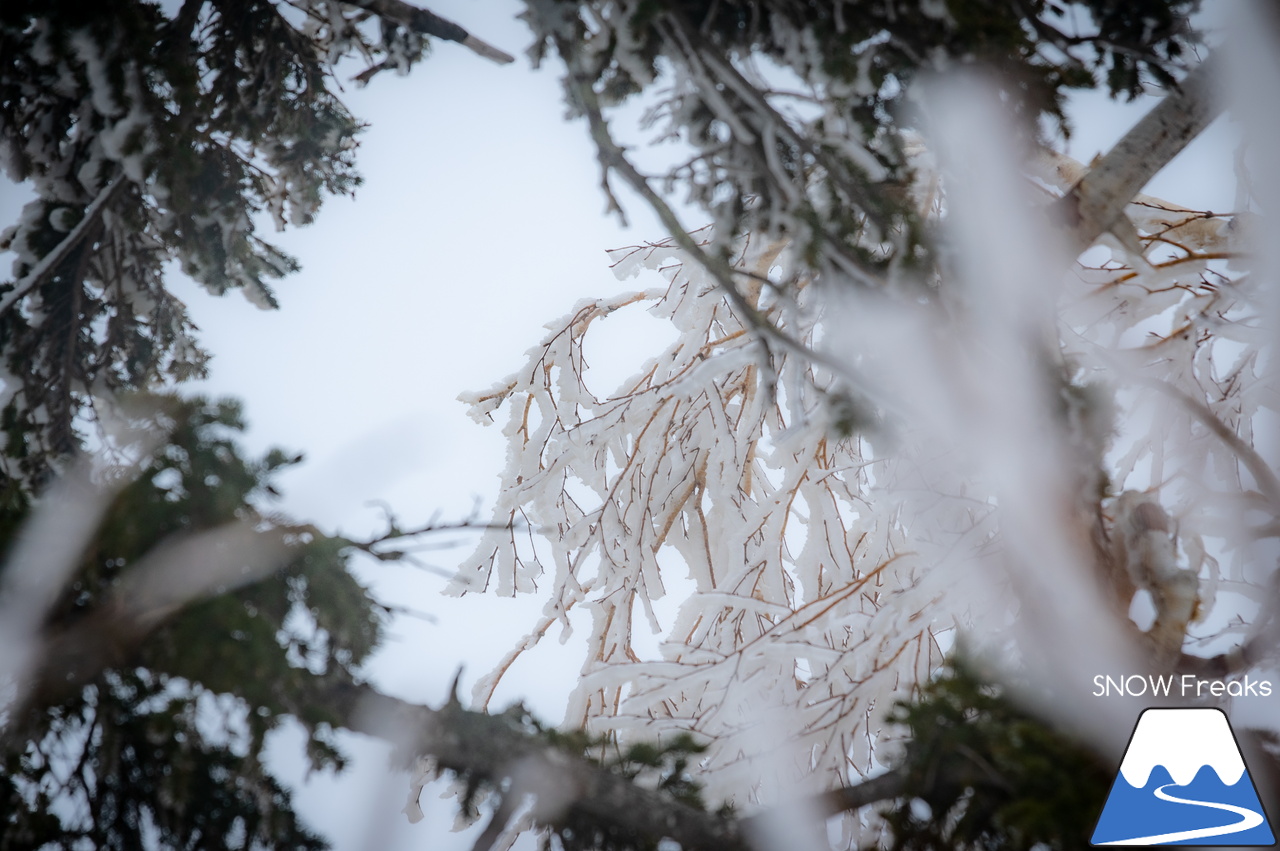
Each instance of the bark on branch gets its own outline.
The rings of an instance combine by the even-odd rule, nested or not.
[[[1216,97],[1218,62],[1213,55],[1183,79],[1179,87],[1147,113],[1092,169],[1059,203],[1062,216],[1071,226],[1069,238],[1073,256],[1082,252],[1119,221],[1124,209],[1154,176],[1212,122],[1223,109],[1222,98]]]

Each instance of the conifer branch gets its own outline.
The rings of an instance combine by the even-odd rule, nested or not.
[[[321,704],[339,708],[346,729],[382,738],[432,757],[438,767],[460,773],[498,787],[515,774],[537,778],[538,791],[550,791],[562,806],[542,809],[535,803],[534,815],[546,827],[575,816],[619,829],[638,842],[672,839],[686,851],[749,851],[752,838],[780,813],[797,809],[824,818],[903,796],[909,783],[904,772],[897,769],[861,782],[800,801],[790,802],[745,818],[733,819],[702,811],[643,787],[611,771],[551,743],[514,723],[511,714],[493,715],[466,710],[453,699],[437,710],[383,694],[366,684],[331,686],[325,694],[312,697]],[[941,782],[972,783],[969,772],[947,770],[940,774]]]
[[[437,710],[381,693],[369,685],[352,683],[327,686],[322,694],[283,696],[299,703],[293,710],[304,711],[304,702],[334,709],[347,729],[393,742],[416,753],[430,755],[437,766],[497,787],[517,772],[526,777],[537,777],[539,793],[560,803],[540,810],[535,803],[535,817],[549,827],[573,817],[619,829],[639,840],[673,839],[685,850],[747,851],[749,847],[737,821],[706,812],[642,787],[525,729],[511,714],[493,715],[470,711],[451,700]]]
[[[515,60],[512,56],[474,36],[457,24],[429,11],[398,0],[343,0],[350,4],[373,13],[384,19],[401,25],[415,32],[459,43],[485,58],[500,64],[510,64]]]
[[[259,580],[281,565],[287,549],[280,533],[259,532],[239,520],[216,528],[167,541],[159,545],[122,577],[115,592],[92,609],[62,623],[46,624],[40,635],[33,636],[39,643],[29,675],[20,676],[17,697],[8,707],[8,723],[0,729],[0,756],[10,752],[25,740],[32,716],[90,684],[105,671],[126,666],[154,632],[193,602]]]
[[[740,820],[704,811],[649,789],[554,742],[517,713],[494,715],[467,710],[452,696],[439,710],[384,694],[367,684],[331,680],[297,692],[286,690],[278,695],[286,712],[301,717],[314,716],[318,706],[335,726],[390,741],[411,754],[430,756],[438,767],[497,788],[513,782],[507,798],[517,798],[516,781],[538,798],[532,813],[541,825],[555,827],[569,821],[594,825],[644,841],[675,840],[685,851],[750,851],[750,838],[777,814],[772,810]],[[278,539],[264,549],[258,535],[236,524],[159,550],[124,583],[127,590],[61,632],[47,637],[36,679],[0,734],[0,753],[11,753],[27,741],[29,711],[94,680],[105,670],[129,665],[150,635],[206,590],[204,580],[228,573],[226,568],[247,559],[260,562],[248,575],[252,579],[278,562],[282,552]],[[906,779],[899,771],[890,773],[804,801],[803,805],[825,817],[903,795]],[[172,569],[178,556],[203,559],[211,570],[195,571],[196,577]],[[238,552],[227,561],[212,540],[225,543],[230,535]],[[493,822],[499,829],[506,818]]]
[[[829,818],[844,812],[852,812],[869,805],[902,797],[907,794],[907,778],[905,773],[898,768],[851,785],[837,788],[805,800],[776,808],[778,810],[796,809],[816,817]],[[773,810],[743,818],[741,822],[743,832],[749,835],[755,833],[766,820],[775,817]]]
[[[117,198],[127,181],[121,174],[115,178],[87,207],[81,220],[54,248],[40,259],[0,300],[0,317],[44,281],[71,252],[80,245],[99,223],[103,212]]]

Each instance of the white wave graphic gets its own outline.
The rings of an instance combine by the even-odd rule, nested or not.
[[[1157,798],[1170,802],[1210,808],[1234,813],[1242,817],[1241,821],[1227,825],[1174,832],[1100,843],[1097,845],[1118,846],[1163,844],[1232,834],[1248,830],[1262,824],[1266,820],[1261,813],[1235,805],[1179,798],[1164,792],[1166,788],[1182,784],[1172,783],[1157,788],[1154,793]]]

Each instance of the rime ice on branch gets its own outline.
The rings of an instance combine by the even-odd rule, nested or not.
[[[528,635],[476,688],[477,703],[486,706],[505,671],[550,632],[569,629],[574,607],[589,611],[592,631],[565,723],[634,738],[690,729],[710,740],[705,777],[714,796],[743,803],[780,794],[774,783],[813,788],[840,786],[876,769],[888,709],[935,669],[953,627],[1011,619],[1016,598],[996,573],[977,569],[1005,558],[996,493],[964,460],[967,446],[942,442],[870,374],[863,388],[799,353],[767,349],[736,313],[721,288],[669,241],[613,252],[619,278],[665,276],[666,286],[581,303],[552,324],[521,370],[487,391],[462,396],[480,423],[507,407],[508,462],[494,521],[520,521],[523,532],[491,531],[459,571],[452,592],[540,593],[547,603]],[[1256,370],[1266,340],[1253,324],[1257,284],[1238,275],[1242,239],[1238,220],[1139,196],[1126,211],[1136,230],[1129,248],[1111,239],[1074,269],[1056,304],[1064,441],[1085,443],[1093,465],[1078,521],[1083,539],[1096,538],[1098,571],[1124,574],[1106,589],[1126,615],[1136,585],[1159,599],[1165,579],[1192,576],[1196,620],[1167,621],[1138,642],[1159,643],[1175,632],[1173,665],[1195,662],[1177,652],[1220,647],[1238,630],[1240,601],[1257,597],[1263,577],[1248,568],[1251,537],[1231,525],[1246,505],[1280,508],[1258,476],[1252,428],[1261,405]],[[781,289],[798,268],[788,245],[747,236],[737,242],[733,264],[749,304],[804,347],[829,351],[848,315],[819,280]],[[615,311],[644,309],[679,335],[616,389],[593,387],[583,348],[597,322]],[[1123,552],[1124,529],[1136,501],[1172,518],[1162,530],[1166,572]],[[1083,173],[1078,163],[1052,156],[1036,179],[1047,200],[1062,196]],[[640,650],[636,629],[662,636],[658,653]],[[670,586],[690,589],[677,608],[662,602]],[[786,763],[776,781],[762,780],[762,759],[775,769]],[[846,359],[869,369],[874,351]]]

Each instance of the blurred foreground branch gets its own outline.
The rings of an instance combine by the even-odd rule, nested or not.
[[[554,826],[575,816],[620,830],[640,840],[674,839],[685,849],[747,849],[740,824],[671,799],[636,784],[580,756],[576,756],[536,734],[510,713],[493,715],[465,710],[455,699],[436,710],[380,693],[368,685],[354,683],[330,687],[321,700],[343,713],[348,729],[383,738],[432,758],[438,766],[499,788],[517,774],[536,779],[541,805],[534,805],[537,821]],[[507,794],[534,793],[532,788],[512,788]]]
[[[688,850],[746,851],[784,813],[803,812],[819,819],[900,798],[944,796],[972,786],[1002,788],[1008,784],[992,777],[988,762],[947,745],[925,753],[926,770],[907,766],[807,800],[790,801],[748,817],[709,812],[663,788],[647,788],[616,764],[605,765],[592,757],[585,738],[543,729],[520,707],[497,715],[465,710],[455,696],[438,710],[381,693],[349,668],[320,675],[292,677],[262,685],[274,695],[273,712],[292,715],[310,727],[324,725],[382,738],[395,744],[399,753],[428,757],[438,769],[456,773],[470,785],[495,789],[502,798],[477,848],[484,849],[507,827],[507,819],[522,802],[533,800],[528,816],[538,825],[610,849],[649,847],[665,838]],[[72,615],[55,606],[44,622],[31,674],[0,735],[0,758],[7,762],[43,737],[41,724],[51,707],[72,706],[86,689],[104,693],[118,673],[137,668],[160,668],[157,661],[171,658],[190,672],[190,656],[211,652],[219,667],[233,671],[233,694],[255,687],[234,674],[260,647],[235,639],[235,630],[202,633],[204,647],[172,646],[199,606],[231,604],[231,611],[249,606],[250,597],[237,598],[298,560],[298,547],[313,547],[319,532],[308,527],[257,529],[241,520],[174,537],[152,547],[114,581],[102,599]],[[417,532],[456,528],[449,524],[432,523]],[[97,552],[109,551],[100,540],[88,545]],[[394,530],[376,541],[400,536]],[[150,750],[143,760],[161,759]],[[344,549],[352,542],[334,539]],[[203,481],[203,469],[191,471]]]
[[[126,574],[108,598],[86,613],[37,637],[31,676],[18,679],[18,699],[10,708],[10,722],[0,730],[0,753],[13,750],[27,738],[45,708],[57,704],[94,682],[107,670],[128,665],[148,637],[184,607],[200,599],[258,581],[281,566],[288,556],[285,541],[278,531],[263,533],[238,522],[163,543]]]

